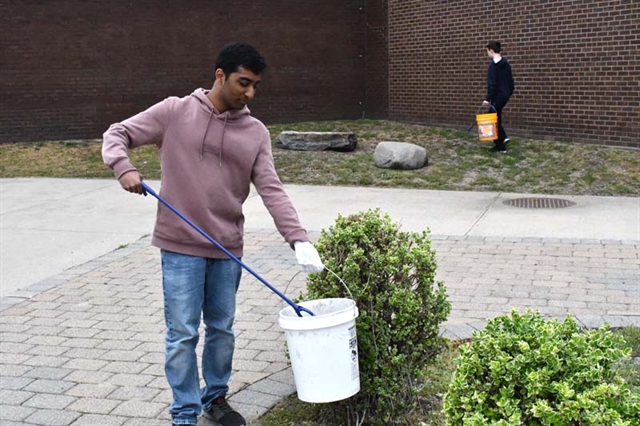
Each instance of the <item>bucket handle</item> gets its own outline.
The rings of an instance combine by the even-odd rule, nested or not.
[[[493,104],[489,104],[490,110],[489,108],[489,112],[491,112],[491,107],[496,113],[497,111],[497,110],[494,106]],[[479,111],[480,113],[480,111],[484,106],[485,108],[485,105],[481,105],[478,109],[476,113],[476,116]]]
[[[334,272],[325,265],[325,269],[333,275],[341,282],[348,293],[351,299],[351,300],[355,300],[351,292],[345,282]]]
[[[351,300],[355,300],[350,290],[346,284],[335,272],[330,269],[325,265],[324,264],[324,269],[326,270],[336,277],[342,284],[348,293],[351,299]],[[286,293],[289,286],[294,279],[299,275],[301,271],[297,271],[291,278],[288,282],[283,293]]]
[[[344,288],[345,288],[349,295],[351,300],[355,301],[354,297],[353,297],[352,293],[346,284],[341,278],[340,276],[330,269],[325,265],[324,264],[324,269],[326,270],[337,278],[342,284]],[[287,285],[284,292],[285,294],[287,290],[292,281],[297,277],[300,272],[301,271],[297,271],[291,278],[287,284]]]
[[[476,125],[475,121],[467,130],[467,133],[469,133]],[[478,114],[483,107],[485,107],[485,105],[481,105],[476,112],[476,116]],[[490,113],[491,109],[492,107],[494,111],[497,112],[497,109],[491,104],[489,104],[490,109],[489,110]]]
[[[233,260],[246,270],[280,297],[291,306],[299,317],[302,317],[301,312],[306,312],[312,316],[316,316],[310,310],[296,304],[255,272],[251,268],[230,252],[195,224],[187,218],[173,206],[161,197],[150,187],[146,183],[142,182],[143,191],[144,195],[150,194],[172,211],[209,241],[222,251]]]

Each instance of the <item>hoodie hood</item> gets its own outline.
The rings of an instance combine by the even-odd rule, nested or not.
[[[508,62],[506,58],[504,57],[500,57],[500,60],[497,62],[495,62],[495,65],[500,68],[503,68],[507,66],[508,64]]]
[[[219,137],[218,164],[222,166],[224,142],[225,131],[228,121],[233,122],[241,119],[250,115],[250,109],[245,105],[241,110],[229,110],[223,113],[220,113],[207,96],[210,91],[202,88],[198,88],[190,95],[197,99],[200,105],[209,115],[208,123],[202,138],[200,154],[200,160],[203,160],[207,136],[210,128],[212,119],[217,119],[223,121],[221,133]]]
[[[213,115],[220,116],[226,116],[227,121],[232,121],[240,119],[246,116],[250,115],[250,109],[245,105],[241,110],[229,110],[223,113],[219,112],[207,96],[211,91],[207,89],[199,88],[190,94],[197,99],[204,110]]]

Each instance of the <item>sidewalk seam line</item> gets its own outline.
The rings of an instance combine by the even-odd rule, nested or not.
[[[501,196],[502,192],[496,194],[491,203],[484,209],[482,213],[474,222],[466,232],[462,235],[466,237],[470,235],[469,234],[477,225],[488,213],[491,209],[496,203]]]

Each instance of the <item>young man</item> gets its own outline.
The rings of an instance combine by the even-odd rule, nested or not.
[[[142,177],[130,161],[127,150],[154,143],[159,149],[162,171],[161,195],[238,258],[243,254],[243,205],[253,182],[279,231],[294,250],[303,272],[319,272],[324,268],[317,251],[310,242],[275,170],[269,132],[260,121],[252,117],[246,105],[254,96],[266,64],[261,55],[250,45],[233,43],[225,46],[219,54],[215,67],[215,81],[211,90],[199,89],[184,98],[171,97],[120,123],[113,124],[104,134],[102,153],[105,164],[113,170],[124,190],[142,195]],[[151,244],[161,249],[166,331],[166,376],[173,393],[173,402],[170,407],[173,425],[196,425],[200,413],[224,426],[242,426],[247,422],[225,400],[232,368],[234,345],[233,324],[236,306],[236,296],[242,268],[160,203]],[[206,325],[202,361],[203,389],[199,388],[196,348],[201,314]]]
[[[506,144],[509,140],[502,125],[502,112],[514,90],[514,82],[510,65],[507,60],[501,56],[501,43],[497,41],[490,41],[486,47],[488,55],[492,60],[489,63],[487,75],[487,93],[482,105],[491,105],[495,108],[498,118],[498,138],[495,142],[495,146],[489,151],[496,152],[506,153]]]

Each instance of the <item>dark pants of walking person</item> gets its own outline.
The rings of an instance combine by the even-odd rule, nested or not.
[[[500,150],[506,150],[506,145],[505,141],[508,137],[502,123],[502,109],[507,105],[508,100],[497,100],[493,105],[496,111],[497,115],[498,138],[495,142],[496,148]]]

